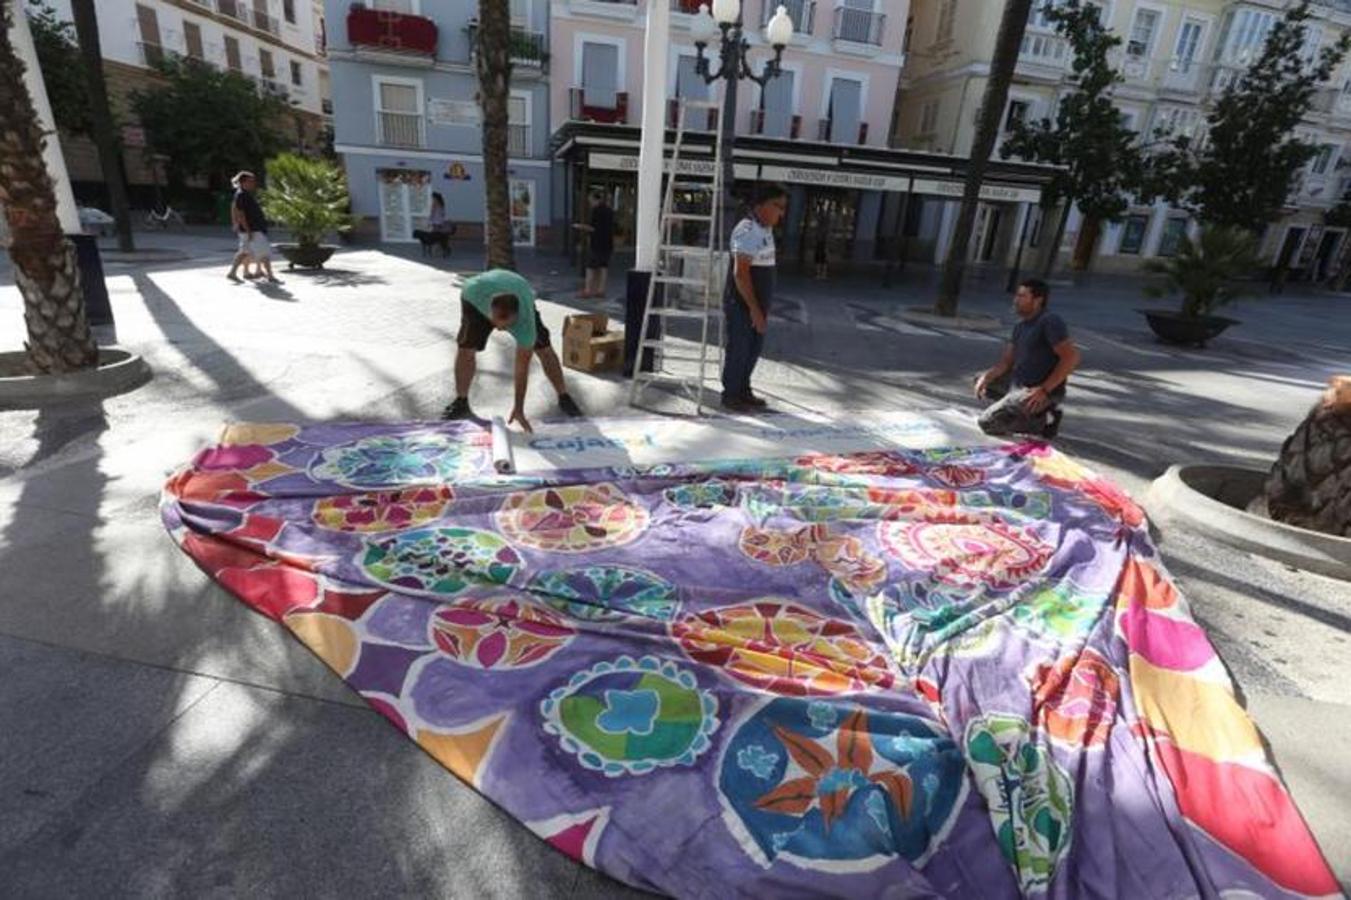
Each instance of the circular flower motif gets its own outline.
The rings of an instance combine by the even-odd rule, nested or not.
[[[409,485],[453,481],[463,473],[479,471],[483,466],[486,450],[474,443],[467,443],[448,434],[424,433],[404,435],[377,435],[326,448],[311,461],[308,474],[315,481],[365,489],[394,488]]]
[[[440,651],[458,663],[479,669],[510,669],[530,667],[544,661],[569,642],[575,632],[558,614],[547,608],[508,597],[460,600],[442,607],[433,615],[429,627],[433,641]]]
[[[756,602],[711,610],[679,619],[672,627],[672,632],[691,659],[720,669],[730,677],[760,689],[783,695],[825,695],[889,687],[895,679],[883,655],[875,651],[851,623],[829,618],[773,597]]]
[[[323,498],[317,501],[312,512],[312,519],[319,526],[330,530],[361,533],[377,533],[422,526],[440,517],[455,494],[447,484],[395,491],[340,495]]]
[[[795,465],[819,471],[842,474],[888,477],[899,477],[914,474],[918,468],[902,454],[888,451],[871,451],[849,454],[813,454],[801,456],[794,460]]]
[[[518,553],[499,536],[491,532],[458,528],[425,528],[377,539],[368,539],[358,559],[358,566],[376,583],[404,592],[437,595],[455,594],[475,584],[505,584],[520,570],[522,561]]]
[[[707,509],[731,506],[737,502],[737,486],[733,483],[716,479],[709,480],[680,485],[666,489],[663,493],[665,500],[674,506],[689,509]]]
[[[540,550],[561,553],[580,553],[628,544],[637,538],[649,525],[649,514],[645,508],[630,501],[618,487],[607,483],[573,485],[513,494],[497,514],[497,523],[503,533],[515,543]]]
[[[1076,748],[1100,746],[1106,743],[1114,723],[1121,681],[1117,673],[1103,656],[1091,648],[1085,648],[1082,652],[1062,657],[1053,664],[1038,664],[1032,674],[1034,721],[1051,737]]]
[[[659,576],[643,570],[621,566],[597,565],[543,573],[537,576],[530,585],[531,590],[544,596],[549,605],[576,618],[591,620],[618,620],[630,615],[668,621],[674,616],[677,602],[675,586]]]
[[[673,664],[650,656],[637,660],[625,655],[574,674],[566,684],[552,691],[539,705],[545,732],[558,737],[562,750],[575,756],[583,767],[613,777],[644,774],[663,767],[689,766],[711,746],[710,737],[719,726],[716,697],[699,687],[693,674]]]
[[[889,553],[914,570],[931,572],[938,578],[953,584],[972,586],[981,585],[1001,589],[1009,589],[1042,569],[1051,557],[1052,549],[1033,530],[992,520],[983,522],[879,522],[879,540]]]
[[[885,561],[867,551],[862,541],[851,535],[831,536],[817,544],[815,551],[817,560],[834,578],[838,579],[852,593],[863,593],[878,587],[886,578],[887,570]]]
[[[763,866],[786,854],[797,867],[827,871],[869,871],[901,857],[918,866],[926,860],[961,808],[965,790],[965,769],[960,749],[942,728],[918,716],[874,710],[841,701],[776,698],[752,713],[728,740],[719,768],[718,788],[729,815],[743,827],[730,829],[734,838]]]
[[[814,525],[793,529],[777,529],[748,526],[742,530],[739,541],[739,549],[744,555],[757,562],[774,567],[785,567],[805,562],[813,558],[817,542],[826,534],[824,527]]]
[[[982,484],[986,481],[986,475],[984,471],[978,468],[950,463],[930,466],[926,469],[924,474],[929,478],[951,488],[960,489],[970,488]]]

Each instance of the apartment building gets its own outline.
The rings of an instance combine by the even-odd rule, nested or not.
[[[481,232],[485,208],[481,122],[474,54],[478,4],[475,0],[327,0],[326,46],[335,105],[335,148],[344,160],[354,212],[365,219],[365,230],[388,242],[410,242],[414,231],[426,226],[433,191],[446,200],[448,219],[458,224],[461,237]],[[511,0],[513,75],[509,100],[509,171],[513,235],[518,245],[529,246],[545,238],[551,225],[548,112],[551,59],[548,37],[548,0]]]
[[[832,259],[870,259],[877,254],[880,238],[899,205],[900,172],[893,168],[862,165],[872,150],[885,157],[892,106],[903,61],[902,42],[907,0],[743,0],[742,11],[754,71],[759,72],[773,53],[763,38],[763,28],[780,4],[786,7],[796,31],[783,56],[783,74],[762,87],[741,81],[736,122],[738,179],[776,178],[788,184],[791,194],[781,258],[810,254],[819,237],[828,240]],[[691,0],[562,0],[551,7],[550,40],[554,50],[550,87],[550,121],[556,152],[555,204],[567,218],[581,217],[587,192],[600,187],[612,193],[623,240],[631,237],[636,197],[635,170],[644,76],[643,50],[648,2],[670,2],[672,39],[667,70],[668,122],[674,126],[678,98],[709,99],[723,85],[708,86],[696,71],[696,49],[689,29],[700,2]],[[860,188],[880,168],[893,177],[886,190]],[[861,164],[853,179],[837,164],[845,156]],[[821,172],[836,169],[834,181]]]
[[[170,55],[193,58],[255,78],[260,88],[284,96],[295,108],[296,145],[309,150],[318,147],[323,127],[323,74],[321,10],[310,0],[99,0],[96,6],[106,81],[113,106],[127,123],[122,132],[128,178],[134,194],[147,199],[146,186],[153,185],[158,177],[145,145],[144,135],[128,112],[127,97],[132,91],[151,87],[159,82],[154,68]],[[77,193],[95,198],[102,194],[102,174],[92,141],[62,137],[62,147]],[[49,0],[60,18],[71,19],[69,0]]]
[[[1113,58],[1125,80],[1115,91],[1123,120],[1149,142],[1161,131],[1204,139],[1208,106],[1260,51],[1266,36],[1286,4],[1277,0],[1102,0],[1102,19],[1124,39]],[[902,148],[969,154],[978,110],[987,82],[1000,10],[979,0],[914,0],[909,27],[910,45],[898,106],[894,143]],[[1346,229],[1324,226],[1323,216],[1346,192],[1346,177],[1340,174],[1351,133],[1351,63],[1344,63],[1330,84],[1321,89],[1299,133],[1320,147],[1290,198],[1286,215],[1267,229],[1261,248],[1266,259],[1291,265],[1300,277],[1319,277],[1342,250]],[[1071,57],[1067,41],[1055,33],[1038,3],[1031,14],[1002,122],[1052,116],[1060,98],[1071,90],[1067,79]],[[1144,259],[1175,254],[1183,235],[1193,233],[1198,225],[1184,212],[1162,203],[1134,206],[1122,222],[1103,229],[1092,267],[1104,271],[1134,271]],[[1043,228],[1037,211],[1018,204],[988,203],[982,205],[971,250],[973,261],[1005,262],[1024,239],[1035,254],[1051,252],[1043,243],[1053,235],[1054,218]],[[1351,2],[1316,3],[1304,51],[1311,57],[1351,26]],[[944,253],[955,210],[948,204],[924,210],[920,229],[938,259]],[[1072,212],[1059,253],[1064,258],[1074,245],[1081,219]]]

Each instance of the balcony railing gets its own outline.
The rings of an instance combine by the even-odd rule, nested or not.
[[[624,92],[606,92],[608,96],[601,100],[597,92],[588,93],[585,88],[577,87],[569,89],[569,109],[570,119],[602,123],[627,124],[628,94]]]
[[[761,27],[766,26],[780,5],[784,6],[788,15],[792,19],[795,33],[809,35],[814,31],[815,0],[763,0],[762,6]]]
[[[692,15],[697,13],[701,4],[711,6],[710,0],[670,0],[671,4],[671,10],[674,12]]]
[[[149,68],[158,69],[162,67],[170,56],[170,52],[158,43],[138,42],[142,63]]]
[[[275,35],[280,35],[280,25],[279,20],[275,17],[268,15],[264,10],[254,9],[251,16],[253,27],[258,30],[262,31]]]
[[[854,43],[881,46],[883,38],[885,14],[841,6],[835,8],[833,35],[834,39]]]
[[[323,114],[329,116],[333,115],[333,102],[331,98],[323,98],[321,101],[321,110]]]
[[[751,134],[797,140],[801,133],[802,116],[769,110],[750,110],[750,125],[749,129]]]
[[[510,157],[527,158],[532,155],[531,138],[531,130],[528,124],[508,124],[508,153]]]
[[[546,68],[549,57],[547,47],[547,35],[542,32],[533,31],[513,26],[510,33],[509,51],[512,64],[518,67],[538,69],[543,72]],[[472,60],[477,51],[478,41],[477,35],[479,26],[477,20],[471,20],[466,27]]]
[[[838,133],[831,118],[821,118],[818,125],[818,140],[826,142],[846,143],[851,136]],[[860,121],[857,132],[857,144],[867,144],[868,124]]]
[[[1175,59],[1167,61],[1165,70],[1162,75],[1160,87],[1165,90],[1190,93],[1199,90],[1203,66],[1195,60]]]
[[[378,143],[384,146],[419,148],[425,146],[423,123],[423,117],[418,113],[382,112],[377,117],[379,126]]]
[[[693,130],[700,130],[713,131],[717,129],[716,111],[711,109],[703,110],[706,115],[704,124],[700,127],[698,110],[693,110],[687,118],[687,126]],[[680,98],[669,98],[668,103],[667,127],[675,129],[679,126],[680,112]]]
[[[285,84],[272,78],[266,77],[262,77],[259,83],[263,91],[283,99],[288,99],[290,94],[290,88]]]
[[[1069,47],[1067,39],[1055,34],[1029,32],[1024,35],[1020,51],[1020,62],[1025,62],[1056,67],[1063,67],[1069,58]]]
[[[216,5],[217,11],[222,15],[236,20],[245,25],[250,25],[250,11],[246,6],[245,0],[217,0]]]
[[[437,26],[432,20],[422,16],[352,7],[347,16],[348,39],[354,46],[377,48],[384,51],[435,56],[438,36]]]

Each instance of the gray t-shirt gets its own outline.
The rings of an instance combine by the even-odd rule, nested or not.
[[[1011,340],[1014,349],[1013,384],[1020,387],[1030,387],[1040,385],[1054,371],[1059,359],[1053,348],[1067,339],[1069,334],[1066,324],[1058,315],[1043,310],[1031,319],[1020,321],[1013,329]],[[1064,384],[1056,389],[1063,390]]]

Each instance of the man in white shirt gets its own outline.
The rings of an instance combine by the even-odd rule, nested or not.
[[[757,186],[750,213],[737,224],[730,238],[732,263],[724,304],[726,320],[726,347],[722,377],[723,388],[722,405],[730,411],[744,413],[761,411],[768,405],[751,391],[751,377],[761,353],[775,281],[776,265],[773,231],[787,211],[787,193],[781,185],[765,183]]]

